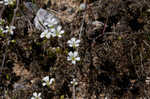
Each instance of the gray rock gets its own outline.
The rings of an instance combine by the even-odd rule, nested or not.
[[[54,17],[59,25],[60,22],[59,19],[54,15],[51,13],[41,8],[37,11],[36,17],[34,19],[34,23],[35,27],[39,30],[43,30],[42,31],[47,27],[43,25],[45,24],[43,23],[47,23],[51,24],[52,22],[51,21]]]
[[[34,12],[32,13],[36,15],[34,19],[34,23],[35,27],[39,30],[44,31],[44,28],[45,30],[46,26],[44,26],[44,22],[45,23],[51,24],[52,22],[51,21],[54,17],[57,22],[55,23],[59,23],[54,25],[56,26],[57,25],[61,22],[60,21],[52,12],[48,12],[48,11],[42,8],[38,8],[36,4],[34,4],[31,2],[27,2],[23,4],[25,5],[25,6],[29,11]]]

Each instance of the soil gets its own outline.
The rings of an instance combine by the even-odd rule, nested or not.
[[[149,99],[150,97],[150,75],[150,0],[74,0],[25,0],[20,0],[19,9],[14,20],[14,25],[16,28],[14,35],[7,37],[0,36],[0,99],[31,99],[33,92],[41,92],[42,99],[73,99],[73,91],[71,83],[72,79],[76,78],[78,84],[76,87],[76,99]],[[49,40],[40,38],[40,34],[42,31],[36,29],[33,23],[35,15],[35,13],[26,8],[24,4],[26,2],[32,2],[40,7],[53,12],[60,20],[65,33],[62,38],[53,38]],[[75,50],[68,46],[67,41],[71,39],[73,36],[81,40],[78,50],[81,60],[75,66],[69,61],[67,61],[67,53]],[[7,21],[6,25],[12,22],[13,11],[17,5],[13,6],[6,6],[6,7],[1,17]],[[42,78],[48,75],[51,78],[55,78],[55,84],[49,88],[42,86]],[[80,9],[79,7],[81,3],[86,3],[86,9]],[[11,41],[8,46],[7,41]],[[61,49],[55,50],[57,48],[58,47]]]

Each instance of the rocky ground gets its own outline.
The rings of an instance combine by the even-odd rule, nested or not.
[[[74,90],[76,99],[149,99],[150,97],[150,46],[150,0],[83,0],[49,0],[20,0],[17,10],[16,9],[17,3],[12,6],[5,6],[4,10],[2,5],[0,5],[0,16],[6,21],[5,25],[13,24],[16,28],[13,35],[6,35],[0,34],[0,99],[30,99],[34,92],[40,92],[42,99],[73,99]],[[39,38],[42,31],[35,28],[34,19],[36,15],[34,11],[29,9],[23,5],[27,2],[31,2],[40,8],[43,8],[52,13],[60,19],[60,24],[65,32],[61,38],[50,38],[52,39]],[[75,50],[67,45],[67,41],[73,37],[75,37],[81,41],[77,50],[81,60],[74,65],[74,64],[67,60],[68,53]],[[55,82],[50,87],[42,86],[43,81],[42,80],[45,75],[55,79]],[[75,78],[78,83],[73,89],[71,82]],[[86,4],[86,8],[81,4]],[[14,13],[15,9],[16,13]]]

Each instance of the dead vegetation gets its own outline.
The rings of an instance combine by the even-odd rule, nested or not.
[[[150,19],[150,1],[146,0],[90,0],[86,0],[82,1],[74,0],[28,0],[43,8],[54,13],[61,21],[65,34],[61,39],[44,40],[39,37],[41,32],[34,27],[33,20],[36,14],[33,12],[28,10],[24,5],[25,0],[17,0],[18,3],[14,7],[8,6],[4,7],[0,5],[0,16],[6,20],[8,24],[14,24],[16,27],[15,34],[7,39],[1,36],[0,37],[0,95],[1,99],[29,99],[32,95],[33,92],[42,92],[42,99],[72,99],[72,88],[70,81],[76,77],[79,84],[76,87],[76,99],[103,99],[107,97],[107,99],[150,99],[150,87],[149,83],[150,71]],[[73,35],[81,40],[79,49],[78,49],[81,61],[74,66],[66,59],[68,51],[73,51],[66,43]],[[55,85],[50,88],[44,87],[43,88],[41,79],[46,76],[47,75],[56,79]],[[86,9],[82,10],[79,7],[82,2],[86,2]],[[11,42],[7,44],[8,40],[15,40],[15,42]],[[61,47],[57,51],[52,48]]]

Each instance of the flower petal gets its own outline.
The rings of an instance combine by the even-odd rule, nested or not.
[[[42,25],[47,26],[49,24],[46,22]]]
[[[79,61],[80,61],[80,57],[77,57],[76,60]]]
[[[70,40],[67,41],[68,45],[69,44],[73,42]]]
[[[10,26],[10,27],[12,30],[17,28],[14,26]]]
[[[76,43],[80,43],[80,40],[76,40],[75,44]]]
[[[72,61],[72,64],[76,64],[76,61]]]
[[[70,39],[72,40],[70,41],[75,42],[76,38],[75,39],[74,37]]]
[[[72,51],[68,53],[69,56],[73,56],[73,52]]]
[[[74,53],[74,57],[77,57],[78,56],[78,52],[76,50]]]
[[[72,59],[69,57],[67,57],[67,60],[70,61]]]
[[[49,82],[49,76],[47,76],[42,79],[42,80],[47,82],[48,80]]]
[[[64,34],[64,30],[63,30],[59,32],[61,33],[59,34]]]
[[[6,29],[9,29],[9,26],[6,26]]]
[[[78,85],[78,82],[73,83],[76,85]]]
[[[45,37],[45,33],[41,33],[40,38],[41,38]]]
[[[73,84],[73,81],[69,82],[72,84]]]
[[[31,97],[31,99],[35,99],[35,97]]]
[[[46,34],[46,38],[49,39],[52,35],[53,34],[50,33]]]
[[[41,93],[39,93],[38,96],[39,98],[41,95]]]
[[[42,83],[43,86],[46,86],[46,83]]]
[[[60,25],[57,27],[57,31],[60,32],[62,27]]]
[[[56,29],[54,27],[53,29],[52,27],[51,32],[56,33]]]
[[[13,35],[15,33],[12,31],[10,31],[10,34]]]
[[[33,96],[37,97],[37,93],[35,92],[34,91]]]
[[[59,35],[57,36],[60,38],[63,36]]]
[[[70,44],[68,45],[71,47],[74,45]]]
[[[74,45],[77,47],[80,45],[78,44]]]
[[[53,78],[51,78],[50,83],[51,84],[56,80]]]

